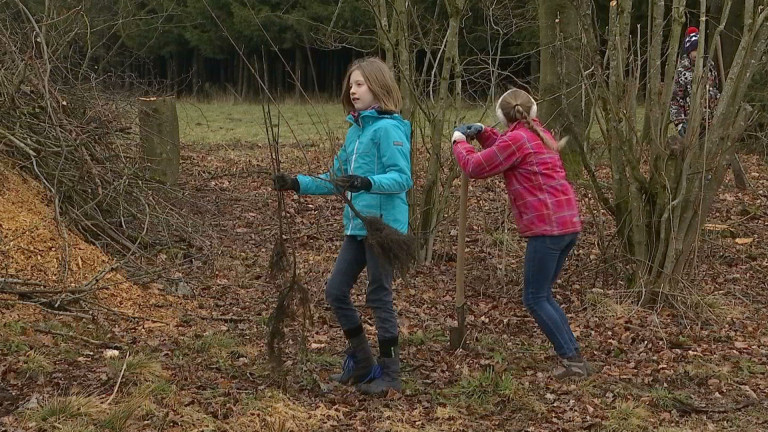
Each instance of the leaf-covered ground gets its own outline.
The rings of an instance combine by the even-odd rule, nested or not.
[[[282,370],[277,371],[267,362],[265,348],[267,321],[281,288],[266,276],[277,229],[275,194],[270,189],[268,150],[264,145],[232,143],[222,150],[190,145],[184,153],[182,183],[188,216],[206,223],[213,249],[181,271],[192,296],[167,295],[160,284],[145,285],[111,306],[150,320],[103,312],[91,320],[45,314],[0,296],[0,409],[0,430],[247,431],[321,431],[325,430],[460,431],[530,430],[681,431],[756,431],[768,429],[768,326],[766,282],[768,273],[768,169],[759,156],[743,157],[753,188],[743,193],[726,183],[709,222],[714,224],[702,232],[689,285],[672,307],[650,310],[636,307],[626,284],[625,263],[612,236],[612,223],[579,185],[585,231],[555,289],[587,357],[599,372],[586,381],[559,384],[548,376],[556,361],[548,344],[521,303],[521,269],[524,246],[506,212],[506,199],[499,179],[471,183],[468,237],[468,342],[465,350],[451,351],[447,332],[454,320],[456,199],[451,199],[436,243],[434,260],[395,284],[395,301],[401,325],[404,392],[378,398],[362,397],[350,388],[331,384],[326,377],[340,366],[344,340],[322,293],[341,241],[341,202],[334,197],[287,197],[290,248],[297,253],[298,273],[311,294],[313,321],[304,336],[295,320],[289,322]],[[282,150],[286,171],[322,170],[332,150],[319,146],[302,149],[287,143]],[[34,330],[41,327],[120,343],[126,347],[117,353],[79,340]],[[360,304],[369,338],[376,341],[370,313],[365,309],[363,276],[354,291],[355,304]],[[18,245],[4,236],[0,249],[10,255]],[[179,257],[171,251],[160,258],[171,262]],[[0,213],[0,233],[8,223]],[[57,251],[55,243],[43,249]]]

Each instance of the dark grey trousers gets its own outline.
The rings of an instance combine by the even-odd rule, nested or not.
[[[374,317],[379,340],[384,339],[395,339],[398,335],[398,328],[396,312],[393,305],[393,294],[392,290],[393,272],[392,268],[382,263],[367,245],[364,239],[360,239],[356,236],[346,236],[338,256],[335,266],[326,286],[326,299],[332,308],[343,330],[347,330],[360,325],[360,316],[351,300],[351,290],[362,270],[367,267],[368,277],[368,283],[366,299],[366,306],[372,310]]]

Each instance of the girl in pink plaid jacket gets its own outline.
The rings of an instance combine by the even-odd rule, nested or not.
[[[586,377],[589,373],[589,366],[580,353],[580,349],[565,314],[552,296],[552,287],[569,253],[576,243],[581,227],[576,195],[566,176],[558,151],[566,140],[557,142],[550,133],[542,127],[537,117],[537,106],[533,97],[521,89],[512,89],[504,94],[496,104],[498,119],[509,127],[504,134],[495,129],[478,124],[458,126],[453,135],[453,152],[462,170],[471,178],[486,178],[503,173],[510,202],[521,236],[527,238],[524,272],[523,302],[555,349],[562,362],[553,372],[554,378]],[[483,150],[479,152],[466,140],[477,138]]]

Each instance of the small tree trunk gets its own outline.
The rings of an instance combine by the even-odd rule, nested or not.
[[[541,50],[539,84],[540,99],[539,108],[539,117],[548,127],[561,135],[570,137],[568,144],[561,154],[570,178],[579,178],[582,171],[579,148],[582,144],[582,138],[585,134],[591,108],[585,96],[581,70],[583,65],[580,21],[578,11],[571,0],[538,0],[539,34]]]
[[[200,66],[199,53],[196,48],[193,52],[193,56],[191,76],[192,84],[192,93],[193,97],[197,96],[197,93],[200,80]]]
[[[309,65],[310,73],[309,75],[311,78],[314,91],[314,95],[316,98],[319,94],[319,91],[317,77],[312,53],[309,45],[305,38],[305,45],[306,53]]]
[[[385,62],[391,69],[394,64],[394,47],[392,41],[389,36],[390,29],[390,25],[388,17],[387,0],[377,0],[375,5],[376,9],[375,13],[377,17],[377,27],[379,35],[379,42],[381,43],[385,53]]]
[[[241,101],[245,99],[246,94],[247,90],[247,84],[248,70],[246,65],[246,61],[243,56],[237,56],[239,66],[238,71],[238,89],[239,97]]]
[[[738,189],[745,190],[749,187],[749,183],[746,174],[742,165],[737,155],[734,155],[730,163],[731,170],[733,174],[735,184]]]
[[[303,50],[301,46],[297,44],[294,51],[295,55],[294,71],[295,87],[295,97],[298,101],[301,97],[302,91],[302,72],[304,69],[304,61]]]
[[[178,178],[180,168],[179,129],[175,98],[170,97],[166,98],[139,98],[139,110],[140,140],[148,177],[163,184],[170,185],[175,184]]]
[[[443,139],[443,132],[446,111],[449,100],[451,73],[456,67],[456,58],[458,54],[458,33],[462,11],[466,0],[445,0],[446,5],[449,12],[449,26],[447,30],[447,38],[440,79],[435,117],[431,121],[431,152],[427,170],[427,178],[423,192],[419,219],[419,239],[421,251],[421,258],[426,264],[431,261],[436,226],[440,209],[441,198],[440,193],[441,186],[440,179]]]

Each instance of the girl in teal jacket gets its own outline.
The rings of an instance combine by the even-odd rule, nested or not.
[[[408,206],[406,193],[412,186],[410,158],[410,123],[398,115],[403,100],[393,75],[384,62],[376,58],[365,58],[355,62],[349,67],[343,85],[342,103],[349,114],[347,118],[351,124],[342,147],[337,155],[329,172],[318,176],[299,175],[295,177],[282,173],[274,175],[275,190],[290,190],[307,195],[327,195],[344,192],[361,215],[379,217],[387,224],[405,234],[408,230]],[[357,389],[366,394],[385,393],[390,389],[401,390],[397,319],[392,292],[393,270],[371,251],[365,240],[367,234],[364,224],[346,205],[344,211],[344,240],[333,271],[326,285],[326,299],[332,308],[349,343],[341,372],[331,378],[345,384],[357,384]],[[368,281],[366,305],[373,310],[380,351],[378,363],[374,358],[357,311],[352,303],[350,292],[360,273],[367,267]]]

